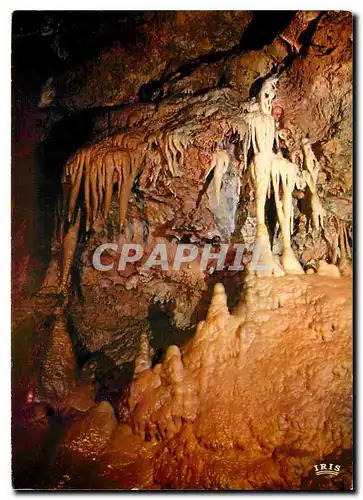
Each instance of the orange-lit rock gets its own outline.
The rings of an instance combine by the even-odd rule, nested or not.
[[[177,347],[170,347],[162,364],[145,370],[134,379],[130,392],[130,422],[137,436],[133,438],[126,427],[120,428],[120,435],[127,435],[125,450],[121,444],[103,459],[113,461],[128,449],[136,449],[131,459],[135,479],[133,484],[141,489],[159,487],[163,488],[242,489],[300,489],[313,473],[313,465],[326,457],[339,464],[351,446],[352,376],[351,351],[352,346],[351,283],[347,278],[312,276],[252,279],[247,285],[240,304],[231,316],[227,308],[223,287],[217,284],[206,321],[198,325],[196,336],[183,348],[183,358]],[[122,459],[118,471],[111,465],[113,479],[122,488],[124,468],[131,469]],[[136,450],[143,442],[149,458],[144,461],[142,452]],[[349,483],[349,463],[344,463],[345,477]],[[138,473],[146,468],[143,485]],[[125,485],[132,483],[129,476]]]
[[[291,11],[50,12],[14,12],[12,62],[13,108],[12,277],[13,281],[12,404],[13,487],[55,489],[348,490],[352,488],[352,68],[352,14],[346,11]],[[273,263],[275,276],[252,271],[253,248],[245,248],[240,257],[249,272],[234,267],[233,244],[255,244],[262,244],[265,259]],[[143,252],[140,259],[119,268],[125,245],[139,244]],[[196,247],[195,259],[172,267],[182,243]],[[337,477],[316,476],[316,464],[337,464],[341,469]],[[156,245],[165,245],[166,255],[163,265],[146,267]],[[220,252],[227,246],[224,268],[214,257],[203,267],[203,249]],[[112,242],[99,258],[108,271],[94,265],[95,249]]]

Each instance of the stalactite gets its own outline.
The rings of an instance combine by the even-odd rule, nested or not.
[[[339,237],[340,257],[340,261],[345,261],[352,258],[352,255],[347,232],[347,223],[342,220],[338,219],[337,218],[338,230]]]
[[[113,193],[114,179],[114,175],[115,167],[113,161],[109,161],[106,157],[105,162],[105,182],[104,207],[104,217],[107,219]]]
[[[72,185],[69,204],[68,221],[71,222],[73,217],[80,188],[83,176],[84,162],[83,154],[78,159],[78,167],[77,165],[78,173],[77,171],[74,183],[72,180]]]
[[[157,143],[160,150],[164,158],[169,171],[172,176],[178,175],[178,167],[184,165],[184,156],[186,147],[189,145],[191,139],[182,133],[163,132],[157,135]],[[178,154],[180,155],[180,159],[178,161]]]
[[[243,165],[244,171],[246,171],[248,166],[248,152],[251,146],[252,136],[252,132],[251,125],[252,124],[248,123],[246,129],[245,135],[244,135],[242,143],[243,159],[244,163]]]
[[[81,149],[69,159],[64,168],[62,179],[64,187],[66,220],[62,225],[68,225],[68,230],[63,239],[62,263],[59,289],[60,293],[66,293],[71,268],[77,243],[81,214],[82,204],[78,203],[83,180],[83,199],[85,211],[85,220],[86,230],[88,232],[100,214],[107,218],[113,194],[114,185],[117,184],[117,191],[119,206],[119,224],[122,228],[126,217],[129,199],[135,178],[143,162],[146,153],[147,143],[138,141],[142,138],[142,134],[136,134],[135,137],[127,136],[126,141],[124,136],[108,139]],[[129,149],[120,148],[116,143],[128,145]],[[74,213],[77,209],[76,221],[73,225]]]
[[[348,237],[347,228],[346,224],[344,224],[344,228],[345,244],[347,252],[347,255],[350,260],[352,257],[351,249],[350,246]]]
[[[219,206],[220,198],[220,194],[223,175],[224,175],[229,165],[230,159],[229,154],[225,151],[218,151],[213,154],[210,166],[210,171],[214,170],[214,174],[213,181],[217,203]]]
[[[304,178],[310,190],[311,196],[311,203],[312,221],[314,229],[324,228],[324,218],[326,214],[317,193],[317,184],[320,167],[308,139],[303,139],[302,144],[304,155],[304,164],[306,169],[304,172]]]
[[[72,222],[83,179],[84,187],[84,199],[86,214],[86,227],[88,231],[100,213],[107,217],[112,197],[114,183],[118,183],[118,192],[120,208],[120,214],[119,221],[121,226],[125,221],[128,201],[134,180],[145,156],[146,144],[141,144],[133,149],[123,149],[107,141],[105,144],[97,144],[81,150],[66,163],[62,181],[66,184],[70,177],[71,189],[68,205],[68,220]],[[117,174],[115,179],[114,172]]]

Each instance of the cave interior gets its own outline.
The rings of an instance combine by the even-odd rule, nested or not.
[[[13,484],[15,489],[200,490],[352,490],[352,257],[353,253],[352,14],[346,11],[257,11],[14,11],[12,21],[12,428]],[[142,257],[120,265],[127,244],[142,249]],[[212,254],[225,251],[223,265],[213,257],[202,267],[205,248]],[[183,245],[196,255],[176,266]],[[316,474],[316,464],[333,464],[329,474]],[[101,245],[105,246],[97,268],[94,257]],[[252,267],[257,248],[263,267]],[[154,248],[165,249],[164,266]],[[243,267],[233,268],[239,254]]]

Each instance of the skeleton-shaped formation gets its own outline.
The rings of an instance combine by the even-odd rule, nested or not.
[[[249,125],[251,129],[253,156],[250,167],[254,184],[256,202],[257,230],[255,251],[259,252],[261,273],[266,274],[283,275],[284,271],[288,273],[301,274],[303,271],[291,248],[291,233],[293,220],[292,203],[292,193],[295,187],[297,174],[297,166],[283,157],[280,153],[274,153],[274,143],[279,151],[278,137],[275,120],[272,114],[272,103],[276,95],[277,77],[270,77],[263,82],[258,98],[259,110],[248,115]],[[268,232],[265,222],[265,207],[267,195],[270,194],[271,184],[272,183],[277,214],[282,236],[283,248],[282,262],[283,270],[272,253]]]

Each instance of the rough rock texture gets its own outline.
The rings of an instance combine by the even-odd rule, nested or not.
[[[69,453],[75,455],[74,461],[82,460],[78,455],[90,460],[95,460],[105,449],[115,430],[117,423],[112,407],[108,402],[102,402],[90,411],[88,415],[72,425],[67,431],[64,436],[61,448],[60,453]]]
[[[271,45],[267,45],[260,50],[254,50],[231,56],[226,62],[226,77],[230,85],[234,88],[239,91],[243,99],[249,98],[249,92],[252,85],[257,79],[269,73],[274,65],[282,65],[289,53],[288,48],[283,41],[278,38]]]
[[[308,134],[313,143],[318,154],[318,158],[328,178],[329,191],[335,194],[349,193],[352,186],[352,169],[346,167],[352,163],[352,137],[350,133],[352,122],[352,22],[351,14],[347,12],[327,12],[320,17],[307,49],[305,56],[296,58],[281,80],[279,88],[279,100],[285,109],[285,118],[287,128],[291,122],[300,128],[304,134]],[[335,181],[331,182],[329,172],[330,168],[335,170]]]
[[[330,462],[342,464],[341,482],[323,478],[316,488],[340,489],[343,479],[345,488],[350,489],[351,465],[345,458],[351,447],[352,412],[352,352],[351,281],[347,278],[336,278],[315,276],[248,279],[241,301],[231,315],[228,310],[223,285],[216,285],[206,320],[199,324],[195,336],[180,350],[175,346],[170,346],[162,363],[136,372],[128,396],[129,417],[117,429],[112,439],[101,455],[94,484],[104,484],[107,488],[258,489],[309,489],[309,478],[313,478],[313,466],[328,457]],[[66,487],[80,482],[76,471]],[[145,345],[139,356],[148,357]],[[84,467],[82,459],[78,467]]]
[[[45,398],[52,400],[61,400],[67,397],[73,386],[75,381],[75,359],[71,340],[69,336],[67,325],[67,319],[63,310],[60,308],[55,311],[55,320],[50,332],[49,344],[45,351],[44,361],[41,368],[41,376],[40,376]]]
[[[42,106],[54,105],[73,109],[80,109],[91,106],[110,106],[139,99],[140,90],[150,84],[150,90],[144,89],[145,94],[152,94],[152,82],[166,79],[167,75],[171,75],[178,81],[178,68],[192,60],[214,51],[221,51],[229,49],[238,44],[242,35],[252,16],[250,12],[236,11],[218,11],[209,13],[180,11],[181,12],[157,12],[145,14],[143,25],[138,29],[135,42],[127,48],[116,46],[104,51],[85,66],[61,75],[46,85],[41,98]],[[122,80],[122,87],[118,84]],[[100,87],[99,81],[103,82]]]

